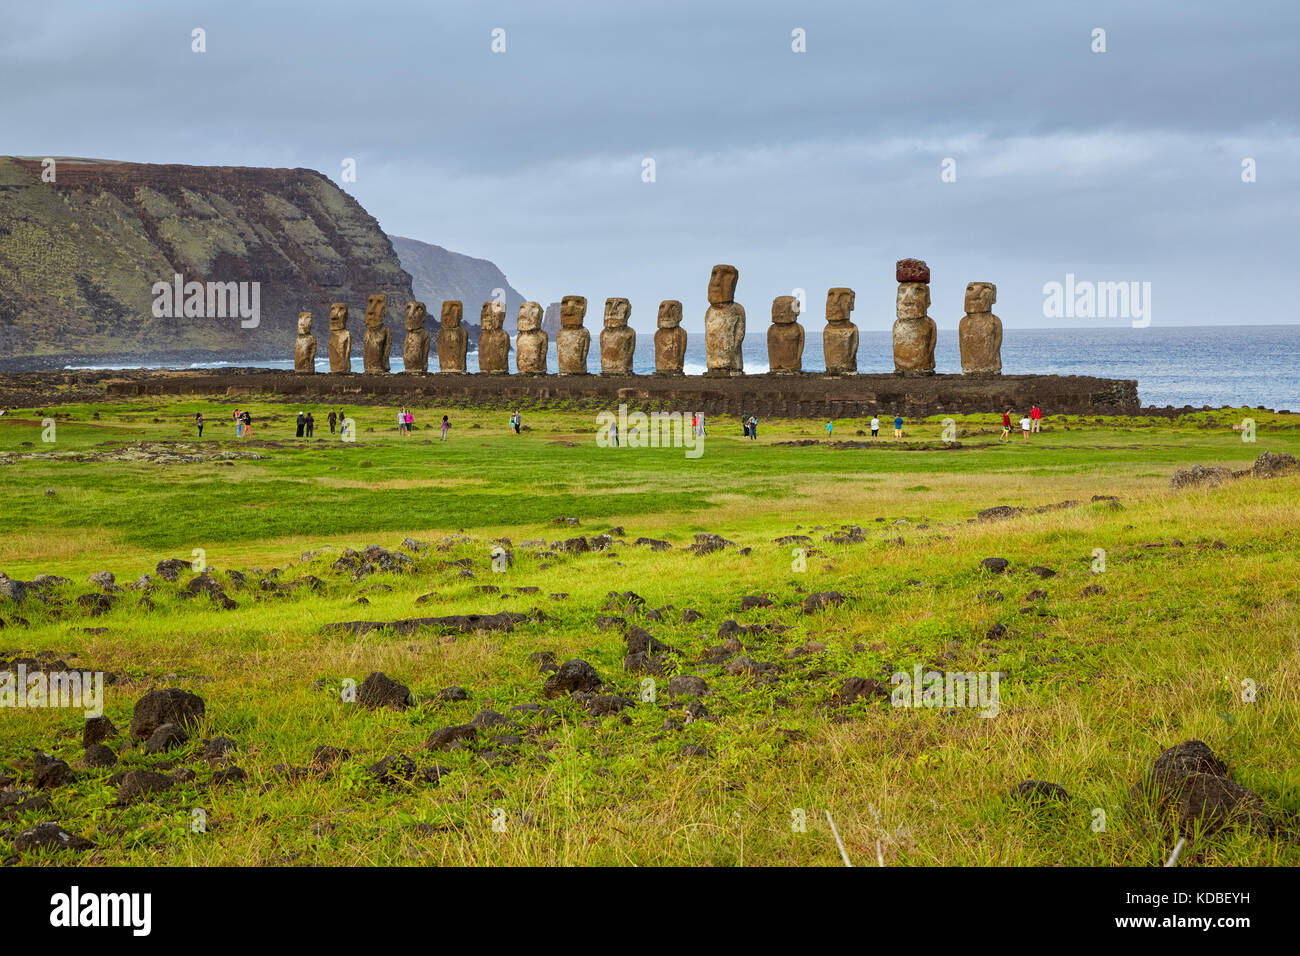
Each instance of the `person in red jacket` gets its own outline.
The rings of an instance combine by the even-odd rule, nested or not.
[[[1010,443],[1011,423],[1010,410],[1005,410],[1002,416],[1002,433],[999,439],[999,443]]]
[[[1030,419],[1031,417],[1031,431],[1037,433],[1041,431],[1041,420],[1043,415],[1041,407],[1035,404],[1031,410]]]

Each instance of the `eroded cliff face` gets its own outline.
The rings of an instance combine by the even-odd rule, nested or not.
[[[517,328],[516,323],[519,307],[526,298],[510,285],[501,269],[491,261],[457,253],[427,242],[390,235],[390,239],[404,269],[411,274],[416,298],[425,301],[431,315],[438,315],[443,300],[458,300],[463,303],[465,320],[464,324],[470,334],[471,348],[476,343],[479,332],[477,320],[483,303],[496,298],[498,289],[503,292],[506,308],[504,329],[513,335]]]
[[[290,355],[299,311],[312,311],[317,339],[327,340],[330,303],[340,300],[349,304],[355,334],[360,336],[367,296],[381,292],[388,297],[386,321],[396,342],[403,341],[405,304],[413,298],[411,280],[375,218],[327,178],[314,170],[138,164],[95,160],[56,159],[53,182],[43,181],[41,160],[0,157],[0,361],[46,356],[86,361],[133,355],[143,360],[188,356],[207,358],[264,358]],[[156,282],[174,283],[177,273],[188,283],[244,283],[245,305],[252,305],[252,283],[257,283],[257,325],[239,315],[185,315],[183,306],[170,317],[155,315]],[[218,291],[215,303],[220,311],[225,293]]]

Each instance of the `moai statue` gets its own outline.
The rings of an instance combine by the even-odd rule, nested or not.
[[[330,313],[330,343],[329,347],[330,369],[331,373],[351,373],[351,337],[347,327],[349,307],[344,303],[332,303]]]
[[[630,302],[625,298],[608,298],[605,305],[604,326],[599,338],[601,358],[601,375],[633,375],[633,360],[636,338],[636,332],[628,326],[630,315]]]
[[[366,329],[363,339],[363,366],[366,374],[390,372],[391,334],[384,320],[386,305],[386,295],[374,294],[369,297],[365,315]]]
[[[494,300],[486,302],[482,305],[480,322],[481,328],[478,346],[478,360],[480,374],[509,374],[508,360],[510,349],[509,335],[503,329],[505,314],[504,304]]]
[[[767,332],[767,343],[769,367],[770,372],[778,374],[795,374],[802,371],[802,355],[805,343],[805,331],[798,321],[798,299],[794,296],[781,296],[774,299],[772,307],[772,323]]]
[[[838,287],[828,290],[826,309],[826,325],[823,332],[823,349],[827,375],[854,375],[858,372],[857,360],[859,341],[859,330],[850,318],[855,302],[855,293],[851,288]]]
[[[559,375],[589,375],[587,362],[591,338],[590,333],[583,325],[587,309],[587,299],[581,295],[564,296],[561,302],[561,326],[556,336],[558,369]]]
[[[442,302],[440,328],[437,334],[437,350],[440,372],[461,373],[466,372],[466,360],[468,341],[468,333],[461,325],[463,314],[463,303],[457,300],[450,300]]]
[[[705,315],[705,336],[707,375],[736,376],[743,375],[743,341],[745,333],[745,311],[734,299],[739,271],[732,265],[718,265],[713,268],[708,289],[710,306]]]
[[[314,374],[317,343],[312,331],[312,312],[300,312],[297,325],[298,334],[295,343],[294,356],[296,374]]]
[[[515,347],[517,372],[523,374],[546,374],[549,337],[541,328],[543,309],[538,302],[523,302],[520,307],[517,319],[518,332]]]
[[[430,344],[430,335],[424,328],[428,312],[423,302],[410,302],[407,307],[405,320],[407,333],[404,343],[403,358],[406,373],[427,374]]]
[[[935,365],[934,353],[937,336],[937,325],[927,314],[930,303],[929,285],[930,273],[925,261],[910,258],[897,261],[896,278],[899,283],[896,304],[897,319],[893,327],[893,340],[895,375],[929,375],[934,373]]]
[[[683,313],[682,302],[675,300],[664,300],[660,305],[658,313],[658,328],[654,337],[655,359],[655,374],[665,376],[678,376],[684,374],[683,369],[687,343],[687,332],[680,327]]]
[[[996,299],[996,285],[986,282],[970,282],[967,287],[965,295],[965,316],[959,321],[959,338],[962,372],[971,375],[1001,375],[1000,351],[1003,334],[1001,320],[991,311]]]

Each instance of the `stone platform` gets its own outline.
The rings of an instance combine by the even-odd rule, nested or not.
[[[622,402],[633,408],[780,418],[833,418],[901,415],[915,417],[946,413],[999,413],[1008,408],[1019,416],[1037,402],[1047,414],[1140,413],[1136,380],[1116,380],[1083,376],[1009,375],[978,377],[950,374],[915,377],[880,374],[832,377],[817,373],[792,375],[765,374],[730,378],[643,375],[603,376],[444,374],[296,374],[284,371],[248,368],[244,369],[107,373],[101,380],[110,398],[156,395],[203,395],[262,396],[327,404],[390,404],[475,406],[616,408]]]

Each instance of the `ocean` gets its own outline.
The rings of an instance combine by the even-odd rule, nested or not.
[[[1140,402],[1153,406],[1253,406],[1300,411],[1300,325],[1267,326],[1127,327],[1051,329],[1006,329],[1002,349],[1004,374],[1086,375],[1137,380]],[[859,371],[885,374],[892,371],[892,338],[889,330],[865,330],[860,333]],[[956,330],[942,329],[936,352],[937,372],[960,372]],[[767,372],[765,331],[745,337],[745,370],[753,374]],[[702,332],[690,332],[685,367],[686,374],[702,374],[706,367]],[[639,332],[634,369],[641,374],[653,372],[653,332]],[[824,369],[819,326],[808,332],[803,362],[806,371]],[[292,369],[292,359],[196,363],[185,368],[209,368],[248,366]],[[328,372],[327,335],[318,336],[317,370]],[[598,329],[593,328],[589,366],[598,370]],[[354,339],[353,368],[360,370],[359,340]],[[556,371],[556,355],[553,340],[548,356],[550,371]],[[174,368],[183,366],[145,363],[129,367]],[[471,352],[466,366],[477,372],[477,355]],[[400,355],[392,358],[392,371],[402,371]],[[292,341],[286,343],[286,353],[292,353]]]

